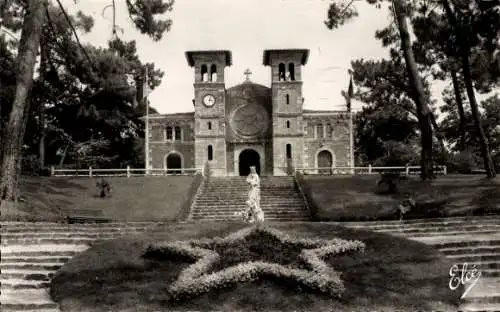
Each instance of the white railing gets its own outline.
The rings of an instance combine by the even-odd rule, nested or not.
[[[150,175],[154,176],[177,175],[194,175],[200,173],[204,175],[203,168],[189,168],[167,169],[146,169],[142,168],[138,169],[127,166],[127,168],[121,169],[98,169],[90,167],[87,169],[57,169],[51,166],[51,176],[62,177],[78,176],[97,177],[120,177],[143,176]]]
[[[384,172],[398,172],[403,173],[406,175],[416,175],[420,174],[420,166],[395,166],[377,167],[369,165],[368,167],[333,167],[311,168],[295,168],[295,170],[303,174],[312,175],[350,175],[354,174],[359,175],[363,175],[378,174]],[[447,166],[434,166],[434,173],[438,175],[447,175]]]

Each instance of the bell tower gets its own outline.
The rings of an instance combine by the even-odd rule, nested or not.
[[[225,118],[225,105],[226,107],[224,71],[226,67],[232,65],[232,56],[230,51],[224,50],[219,51],[190,51],[186,52],[186,56],[188,63],[194,70],[194,100],[193,98],[195,126],[194,124],[195,156],[195,167],[200,168],[205,168],[207,164],[210,166],[210,171],[212,175],[226,175],[226,146],[225,133],[226,129]]]
[[[291,173],[291,169],[303,165],[304,135],[302,120],[303,105],[302,86],[302,66],[306,64],[309,56],[309,50],[303,49],[285,49],[281,50],[264,50],[263,64],[271,67],[272,110],[273,130],[272,138],[273,146],[273,161],[274,175],[285,175]]]

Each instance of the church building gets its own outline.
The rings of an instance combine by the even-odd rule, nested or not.
[[[227,88],[225,82],[225,68],[232,65],[232,55],[230,51],[186,51],[187,62],[194,70],[194,112],[149,115],[149,139],[147,145],[149,152],[147,169],[209,168],[210,174],[216,176],[248,175],[250,166],[256,166],[259,175],[286,175],[292,173],[294,168],[303,168],[324,170],[328,168],[353,166],[352,117],[350,111],[321,111],[304,109],[304,99],[302,93],[302,67],[306,65],[310,50],[298,49],[286,49],[282,50],[265,50],[263,56],[263,65],[269,66],[272,79],[270,87],[252,82],[249,77],[250,71],[246,70],[247,79],[240,84]]]

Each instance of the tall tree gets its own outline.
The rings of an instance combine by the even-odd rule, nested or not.
[[[17,58],[17,73],[15,98],[10,113],[7,131],[4,131],[4,149],[2,155],[0,173],[1,178],[0,185],[0,200],[16,200],[17,180],[19,172],[15,169],[20,155],[22,137],[25,130],[28,104],[27,100],[33,81],[33,76],[42,30],[46,21],[45,9],[48,1],[42,0],[31,0],[27,1],[13,0],[1,7],[2,23],[7,20],[15,20],[10,9],[14,5],[20,5],[24,11],[22,25],[21,39],[19,43]],[[171,20],[158,20],[154,17],[172,10],[174,0],[134,0],[127,0],[126,4],[131,18],[136,28],[156,41],[161,39],[164,32],[170,30]],[[72,52],[84,56],[87,62],[86,66],[94,69],[95,65],[79,42],[76,31],[62,5],[60,0],[56,0],[70,26],[80,47]],[[89,75],[94,76],[95,72]]]
[[[469,30],[464,27],[464,23],[460,23],[459,18],[457,18],[457,8],[454,12],[448,0],[442,0],[441,2],[454,32],[458,45],[458,49],[466,92],[468,97],[476,132],[479,141],[485,169],[487,177],[492,178],[496,176],[496,173],[490,151],[488,140],[484,131],[478,105],[475,94],[471,69],[471,63],[470,59],[471,55],[471,39],[472,35]],[[470,16],[466,19],[470,22]]]
[[[0,200],[17,199],[16,191],[18,171],[17,170],[17,162],[20,157],[20,148],[25,126],[25,114],[27,110],[29,101],[27,101],[33,80],[34,69],[40,41],[41,29],[45,20],[44,9],[44,3],[39,0],[30,0],[26,9],[17,58],[17,68],[15,97],[10,114],[8,124],[1,143],[4,145],[0,172],[1,179],[0,184]]]
[[[458,130],[464,141],[466,135],[464,131],[464,109],[462,97],[464,90],[472,109],[473,114],[478,117],[475,89],[480,92],[490,92],[492,85],[497,84],[500,74],[498,65],[500,61],[498,52],[500,51],[499,33],[500,29],[500,12],[497,8],[500,4],[498,0],[477,1],[441,0],[430,0],[423,2],[415,1],[416,10],[412,18],[412,25],[417,39],[415,46],[419,62],[433,67],[434,77],[440,79],[451,78],[455,96],[455,102],[458,107],[458,112],[461,119]],[[485,139],[480,130],[481,118],[474,118],[476,130],[482,145],[481,149],[485,165],[488,176],[494,176],[489,158],[489,148]],[[462,150],[466,146],[461,144]]]
[[[426,95],[422,80],[419,73],[412,46],[408,29],[407,18],[409,7],[401,0],[391,0],[392,10],[399,34],[400,42],[400,50],[403,56],[405,62],[406,70],[410,83],[411,97],[415,104],[417,112],[419,128],[421,133],[421,157],[420,161],[421,167],[421,179],[425,180],[434,178],[433,167],[433,135],[431,111],[428,104],[430,99]],[[326,26],[331,29],[338,27],[358,14],[355,8],[350,5],[344,8],[334,1],[329,7],[328,14],[328,18],[326,22]],[[367,0],[367,2],[380,6],[382,1],[378,0]]]

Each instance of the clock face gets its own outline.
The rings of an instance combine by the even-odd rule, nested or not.
[[[268,123],[269,119],[267,113],[263,108],[258,105],[253,104],[248,104],[239,107],[234,111],[231,122],[232,122],[232,127],[237,134],[244,136],[254,136],[260,134],[265,133],[268,127]]]
[[[204,105],[208,106],[209,107],[213,106],[214,105],[216,101],[214,96],[210,94],[204,96],[203,101]]]

